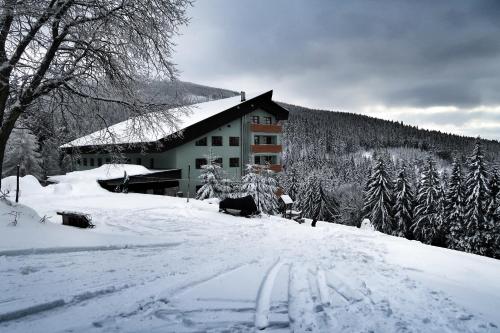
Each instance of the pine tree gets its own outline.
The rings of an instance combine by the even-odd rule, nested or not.
[[[415,221],[411,228],[415,238],[420,241],[429,244],[437,244],[441,238],[442,220],[441,211],[440,207],[442,198],[441,193],[441,189],[439,185],[439,176],[436,169],[434,160],[429,156],[422,173],[419,190],[417,197],[417,203],[415,209]]]
[[[445,197],[445,204],[444,211],[445,218],[449,226],[449,231],[447,234],[447,247],[458,250],[463,250],[467,247],[465,245],[466,239],[465,241],[464,200],[464,194],[462,170],[459,162],[456,158],[452,164],[452,168]]]
[[[383,158],[379,158],[372,171],[372,173],[367,183],[364,194],[364,202],[363,213],[364,217],[369,219],[376,230],[389,234],[393,233],[392,210],[392,188],[390,180],[386,170],[385,164]]]
[[[246,173],[242,178],[242,182],[241,191],[245,194],[252,196],[259,210],[267,214],[275,214],[278,210],[278,200],[276,193],[278,189],[278,185],[273,172],[268,166],[263,166],[247,165]]]
[[[481,147],[480,141],[478,140],[470,157],[468,163],[469,170],[466,179],[466,212],[465,216],[467,236],[467,246],[466,251],[483,255],[492,255],[494,238],[493,231],[493,225],[487,218],[488,199],[490,195],[488,185],[488,174],[484,157]]]
[[[292,169],[287,184],[287,193],[293,201],[297,201],[298,183],[296,173],[297,175],[297,173],[295,169]]]
[[[314,227],[317,220],[332,222],[339,217],[339,205],[333,196],[330,196],[325,193],[324,187],[319,177],[314,173],[308,177],[306,184],[305,192],[300,203],[300,208],[302,211],[304,216],[313,220],[313,225]]]
[[[41,156],[39,152],[39,146],[37,138],[27,129],[15,129],[10,137],[6,148],[3,171],[4,171],[3,177],[16,174],[17,170],[18,163],[20,167],[20,176],[32,175],[38,178],[42,177],[41,160]]]
[[[498,219],[500,217],[495,215],[500,205],[500,171],[496,168],[491,172],[491,176],[488,187],[489,189],[488,210],[487,212],[488,218],[493,219],[494,222],[499,223]]]
[[[487,216],[489,223],[491,223],[492,231],[493,236],[494,234],[494,246],[495,248],[493,257],[500,258],[500,172],[496,167],[492,172],[491,178],[489,184],[490,195]]]
[[[414,195],[407,177],[405,166],[402,166],[398,174],[394,187],[394,204],[393,208],[394,216],[394,222],[395,234],[398,236],[412,239],[412,233],[410,229],[413,223],[414,213],[413,214],[414,202]]]
[[[225,197],[228,192],[228,188],[224,181],[223,176],[223,170],[221,166],[216,162],[217,157],[212,154],[211,150],[207,156],[207,164],[201,166],[202,169],[199,178],[202,179],[203,185],[197,192],[196,198],[200,200],[211,198],[217,198],[221,199]]]

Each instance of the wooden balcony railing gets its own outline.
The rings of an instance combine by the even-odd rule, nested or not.
[[[282,152],[282,146],[280,145],[266,144],[257,144],[255,145],[251,145],[251,149],[252,153],[278,153]]]
[[[250,124],[250,129],[252,132],[271,133],[281,133],[282,131],[282,126],[277,124],[252,124],[254,123]]]
[[[281,172],[282,170],[282,165],[278,164],[273,164],[269,166],[270,170],[274,171],[275,172]]]
[[[269,164],[268,166],[270,170],[274,171],[275,172],[281,172],[282,170],[282,165],[278,164]],[[255,165],[256,170],[259,171],[260,168],[263,168],[267,166],[265,165]]]

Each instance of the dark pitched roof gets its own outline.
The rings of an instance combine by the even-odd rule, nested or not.
[[[250,113],[255,110],[262,109],[273,115],[279,120],[288,120],[288,111],[280,105],[272,100],[273,89],[270,91],[236,104],[226,110],[222,110],[214,115],[195,123],[156,141],[145,143],[123,143],[111,145],[86,145],[76,146],[66,145],[62,147],[63,151],[70,153],[77,150],[81,153],[90,153],[108,151],[114,147],[119,148],[121,152],[138,152],[142,151],[157,152],[167,151],[203,135],[228,123]]]

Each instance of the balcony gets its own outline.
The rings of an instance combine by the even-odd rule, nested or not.
[[[268,167],[271,170],[275,172],[281,172],[282,170],[282,165],[278,164],[269,164]],[[257,169],[259,168],[263,168],[266,166],[264,165],[256,165]]]
[[[277,124],[257,124],[251,123],[250,125],[250,129],[252,132],[271,133],[282,133],[282,126]]]
[[[282,147],[281,145],[271,144],[253,144],[255,145],[251,145],[251,152],[254,153],[281,153],[282,151]]]
[[[281,172],[282,170],[282,165],[278,164],[273,164],[269,166],[269,169],[275,172]]]

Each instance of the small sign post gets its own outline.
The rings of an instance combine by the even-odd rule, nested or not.
[[[189,163],[188,168],[188,181],[187,196],[187,202],[189,202],[190,192],[190,173],[191,167]]]
[[[20,166],[18,163],[17,167],[16,182],[16,203],[18,203],[19,197],[19,184],[20,170]]]

